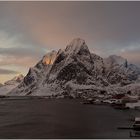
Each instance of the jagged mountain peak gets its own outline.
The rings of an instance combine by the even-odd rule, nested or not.
[[[88,48],[88,47],[83,39],[79,38],[76,38],[74,39],[68,44],[64,50],[62,50],[60,49],[57,54],[57,56],[55,60],[54,64],[51,71],[54,71],[54,67],[58,67],[58,65],[62,64],[61,65],[60,69],[62,69],[62,67],[64,67],[69,64],[72,63],[80,62],[80,64],[87,65],[85,64],[89,64],[88,66],[90,67],[90,64],[89,63],[93,63],[90,61],[92,61],[91,54]],[[58,68],[57,69],[58,72]]]
[[[76,46],[80,46],[84,44],[85,44],[85,40],[80,38],[74,38],[69,44],[69,45]]]
[[[69,43],[64,51],[65,53],[72,54],[74,53],[75,54],[79,52],[81,50],[85,51],[89,51],[87,46],[85,42],[86,41],[80,38],[76,38],[74,39]]]

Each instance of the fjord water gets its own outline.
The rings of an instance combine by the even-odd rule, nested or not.
[[[132,123],[131,119],[135,116],[139,116],[140,112],[133,110],[116,110],[109,106],[105,105],[84,105],[80,103],[80,100],[68,99],[26,99],[20,100],[10,99],[12,100],[2,99],[0,101],[0,138],[24,138],[22,139],[29,138],[129,138],[129,130],[118,130],[117,127],[124,126],[128,126]]]

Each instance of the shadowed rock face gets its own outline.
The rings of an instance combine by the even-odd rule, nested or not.
[[[49,75],[45,81],[54,82],[54,80],[63,81],[67,82],[67,81],[76,79],[75,80],[77,81],[77,79],[81,73],[82,73],[87,76],[91,74],[90,72],[93,68],[93,63],[91,55],[86,44],[84,40],[77,38],[79,39],[74,39],[66,48],[65,50],[60,52],[56,58],[52,67],[50,71]],[[52,80],[51,74],[52,75],[55,75]]]
[[[60,49],[58,52],[54,51],[45,55],[34,67],[30,68],[28,73],[25,77],[22,83],[16,88],[11,92],[14,93],[24,93],[24,95],[28,95],[32,93],[36,90],[40,90],[43,85],[43,88],[49,86],[47,85],[51,85],[52,89],[54,87],[59,87],[63,89],[64,90],[67,84],[67,83],[71,83],[79,85],[94,85],[98,87],[110,86],[111,85],[115,84],[119,84],[122,86],[129,84],[134,80],[136,80],[138,76],[140,73],[140,69],[134,66],[129,64],[126,59],[122,58],[123,57],[113,55],[105,59],[104,59],[97,55],[90,52],[84,40],[79,38],[76,38],[66,46],[66,49],[62,50]]]
[[[122,82],[128,84],[128,76],[126,73],[127,69],[126,64],[127,60],[121,57],[113,55],[106,59],[104,59],[99,56],[95,54],[91,54],[84,40],[77,38],[79,39],[75,39],[68,45],[67,46],[65,50],[60,52],[57,56],[55,61],[45,81],[45,82],[50,84],[56,81],[58,82],[56,83],[67,83],[68,81],[72,81],[77,84],[89,84],[89,81],[95,83],[93,84],[99,83],[102,85],[117,84]]]
[[[69,64],[65,67],[58,73],[57,80],[61,81],[65,81],[66,82],[71,80],[75,80],[76,82],[76,83],[80,84],[85,83],[87,78],[90,73],[86,68],[85,66],[80,63],[71,63]]]

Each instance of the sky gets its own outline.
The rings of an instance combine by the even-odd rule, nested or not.
[[[131,1],[123,2],[119,1],[117,2],[113,1],[108,2],[102,1],[103,2],[91,1],[86,2],[82,1],[75,2],[73,1],[63,1],[59,2],[49,1],[41,1],[43,2],[35,1],[18,1],[12,2],[4,1],[0,1],[0,83],[2,83],[16,75],[21,74],[26,75],[29,69],[29,67],[33,67],[46,53],[52,50],[57,50],[60,48],[65,48],[68,43],[73,39],[79,37],[85,40],[90,50],[95,53],[103,57],[107,57],[114,54],[127,58],[130,63],[134,63],[140,66],[140,2],[138,1],[133,2]]]

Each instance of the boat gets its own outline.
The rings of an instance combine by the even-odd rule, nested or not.
[[[125,103],[117,102],[119,103],[112,103],[111,105],[116,109],[121,109],[122,110],[129,109],[129,107],[127,107],[126,108]]]
[[[140,132],[140,117],[136,117],[134,121],[133,128],[135,130],[139,130]]]
[[[133,126],[132,129],[133,127],[133,131],[130,131],[130,137],[140,137],[140,117],[136,117],[134,120],[134,122],[132,126]]]
[[[118,127],[118,129],[129,129],[132,131],[129,131],[129,136],[132,137],[139,137],[140,139],[140,117],[135,117],[134,119],[134,123],[130,126]]]
[[[140,137],[140,131],[130,131],[130,134],[129,132],[130,137]]]

